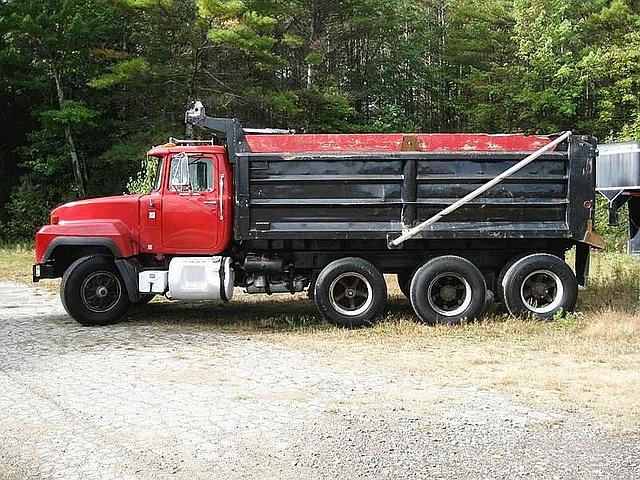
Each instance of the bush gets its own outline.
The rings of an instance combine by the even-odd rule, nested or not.
[[[9,220],[5,232],[6,240],[15,241],[30,240],[41,226],[49,223],[49,213],[56,206],[73,198],[73,190],[63,182],[55,184],[49,183],[40,183],[43,179],[35,175],[29,175],[22,178],[20,184],[16,186],[6,207],[9,214]]]

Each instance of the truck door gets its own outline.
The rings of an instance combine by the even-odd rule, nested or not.
[[[168,182],[163,200],[162,240],[165,251],[171,253],[218,253],[220,240],[219,235],[221,218],[218,173],[219,173],[218,156],[211,154],[185,153],[171,155]]]

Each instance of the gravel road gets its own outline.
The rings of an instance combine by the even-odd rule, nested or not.
[[[56,296],[24,285],[0,282],[0,478],[7,479],[187,479],[266,478],[300,479],[375,478],[506,478],[522,477],[559,479],[640,478],[640,437],[611,435],[584,418],[567,413],[532,409],[494,391],[436,387],[426,378],[396,374],[391,368],[383,373],[344,361],[339,362],[311,348],[300,349],[207,327],[206,323],[154,322],[141,319],[106,328],[82,328],[66,316]]]

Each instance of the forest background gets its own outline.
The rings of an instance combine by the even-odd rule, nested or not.
[[[502,132],[551,133],[566,129],[596,135],[601,142],[640,139],[640,0],[0,0],[0,242],[30,239],[55,205],[77,198],[124,193],[133,184],[150,146],[184,134],[183,113],[193,99],[203,100],[209,114],[240,118],[246,126],[285,127],[307,132]]]

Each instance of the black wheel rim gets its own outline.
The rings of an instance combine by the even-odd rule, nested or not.
[[[332,282],[329,288],[329,300],[333,308],[339,313],[346,316],[356,316],[365,312],[369,307],[373,300],[373,290],[370,282],[361,274],[354,272],[348,272],[340,275]]]
[[[454,317],[463,313],[468,307],[471,302],[471,288],[469,282],[462,276],[453,272],[448,272],[439,275],[432,280],[428,288],[427,297],[429,303],[432,309],[442,316]]]
[[[105,271],[100,271],[91,274],[83,281],[80,292],[82,301],[85,307],[91,311],[97,313],[103,313],[112,310],[118,303],[122,294],[122,290],[120,280],[114,273]]]
[[[528,309],[537,314],[547,314],[557,309],[561,304],[564,291],[563,283],[556,273],[545,269],[541,269],[530,273],[522,282],[520,292],[522,301]]]

